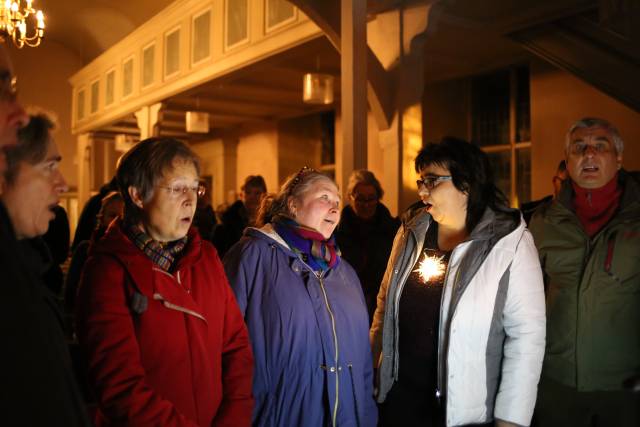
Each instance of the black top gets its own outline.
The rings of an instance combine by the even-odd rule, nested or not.
[[[2,425],[19,426],[47,426],[56,425],[73,427],[90,425],[71,367],[70,360],[61,325],[61,318],[56,299],[41,282],[38,274],[45,270],[39,251],[24,242],[18,243],[4,206],[0,202],[0,270],[2,274],[0,281],[0,336],[2,340],[2,350],[0,354],[0,410]]]
[[[399,307],[399,382],[405,387],[434,396],[437,385],[437,370],[438,332],[441,302],[446,268],[451,252],[439,251],[437,243],[437,223],[433,222],[427,231],[424,248],[402,291]],[[420,267],[427,257],[442,263],[440,274],[433,277],[426,282],[419,272]]]

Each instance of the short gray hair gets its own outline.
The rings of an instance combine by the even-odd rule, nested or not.
[[[370,185],[374,187],[377,195],[377,199],[381,199],[384,193],[384,192],[379,182],[375,176],[371,171],[364,169],[354,170],[350,175],[347,190],[348,195],[353,195],[353,192],[356,186],[360,184]]]
[[[29,115],[30,119],[27,125],[18,131],[18,144],[6,150],[6,156],[7,168],[5,174],[6,183],[12,184],[16,178],[21,161],[32,165],[36,165],[45,159],[52,140],[51,134],[56,126],[55,118],[47,112],[39,111]]]
[[[575,122],[569,129],[566,135],[565,144],[565,152],[568,152],[571,142],[571,136],[573,132],[579,129],[584,129],[596,127],[604,129],[611,134],[616,152],[619,156],[623,153],[624,147],[624,143],[617,128],[608,121],[600,118],[586,117]]]

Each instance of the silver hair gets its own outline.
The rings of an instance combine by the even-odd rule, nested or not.
[[[350,176],[347,188],[347,192],[349,195],[353,195],[353,192],[356,186],[360,184],[370,185],[375,188],[378,199],[381,199],[384,193],[384,192],[379,182],[375,176],[371,171],[364,169],[359,169],[353,171]]]
[[[616,152],[616,154],[621,155],[624,149],[624,143],[617,128],[608,121],[603,119],[598,118],[586,117],[575,122],[569,129],[566,135],[565,142],[565,151],[568,152],[571,142],[571,137],[572,133],[579,129],[595,128],[594,127],[605,129],[611,134]]]

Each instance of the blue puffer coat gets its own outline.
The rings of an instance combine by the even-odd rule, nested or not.
[[[268,224],[261,229],[247,229],[244,236],[224,257],[225,269],[250,333],[255,359],[255,367],[253,388],[255,403],[253,418],[253,426],[339,426],[375,426],[377,422],[377,410],[373,397],[372,361],[368,338],[368,317],[361,288],[354,270],[343,260],[333,269],[322,275],[314,273],[288,246]]]

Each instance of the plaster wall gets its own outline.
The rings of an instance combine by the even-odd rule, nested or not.
[[[239,135],[237,151],[236,192],[239,194],[244,181],[247,176],[259,174],[264,178],[269,192],[272,192],[278,188],[279,181],[278,168],[278,141],[277,124],[275,122],[245,127]]]
[[[609,120],[617,127],[625,143],[623,166],[629,170],[640,170],[640,114],[572,75],[540,61],[536,61],[531,63],[531,126],[532,148],[532,198],[537,199],[551,193],[552,189],[551,179],[555,172],[557,165],[564,155],[565,134],[572,123],[583,117],[599,117]]]
[[[77,188],[77,167],[76,152],[77,138],[71,134],[71,87],[68,81],[69,77],[83,66],[81,58],[69,49],[54,41],[45,39],[39,47],[35,48],[26,47],[22,49],[9,48],[9,53],[14,65],[15,74],[18,76],[19,98],[24,107],[38,107],[54,113],[57,118],[57,130],[55,134],[56,141],[62,156],[61,170],[71,189]]]

